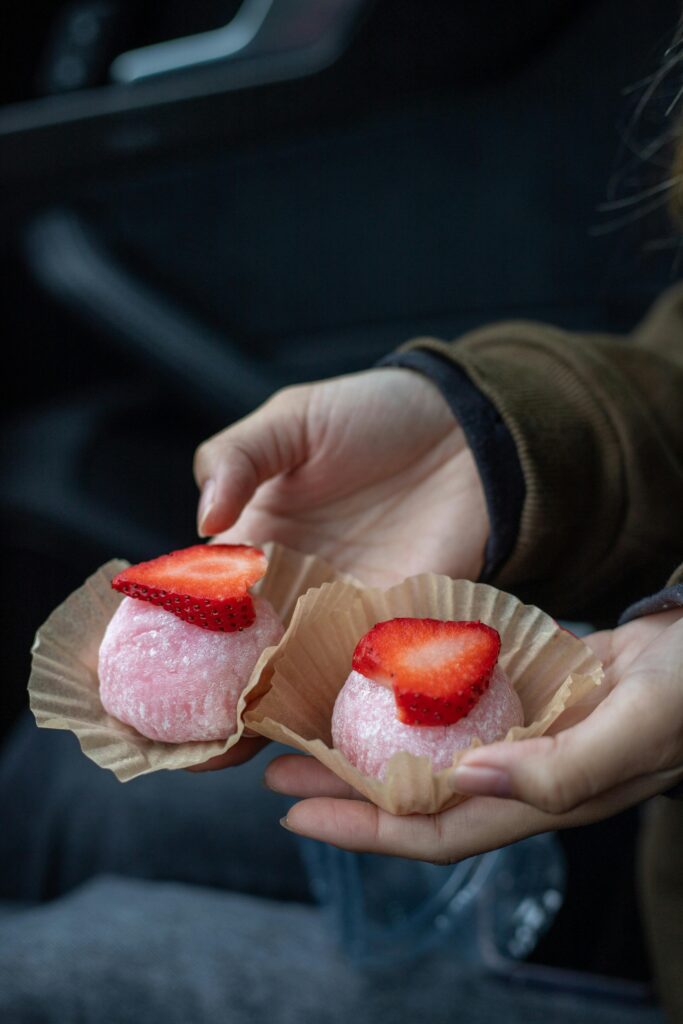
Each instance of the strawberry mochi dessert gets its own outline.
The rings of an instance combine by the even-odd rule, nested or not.
[[[278,643],[285,630],[269,601],[252,597],[247,590],[265,574],[268,562],[262,550],[247,545],[196,545],[126,569],[115,577],[111,586],[126,595],[108,625],[99,652],[100,699],[106,711],[150,739],[173,743],[224,739],[236,731],[238,700],[264,648]]]
[[[333,745],[364,775],[383,779],[390,758],[399,751],[430,759],[434,772],[450,767],[455,753],[469,746],[475,738],[486,744],[503,738],[511,727],[524,724],[522,704],[501,666],[496,665],[500,650],[500,637],[496,630],[482,622],[407,618],[398,618],[377,624],[359,642],[353,654],[352,671],[338,694],[332,717]]]

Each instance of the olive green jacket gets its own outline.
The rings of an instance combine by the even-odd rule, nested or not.
[[[524,493],[515,542],[491,581],[562,616],[604,620],[638,598],[659,589],[683,558],[683,286],[674,287],[662,296],[645,319],[628,338],[572,333],[531,321],[502,322],[478,329],[451,343],[429,338],[414,339],[401,351],[426,350],[454,362],[496,408],[514,442],[524,480]],[[683,580],[681,565],[670,581]]]

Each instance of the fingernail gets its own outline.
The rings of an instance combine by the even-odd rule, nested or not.
[[[272,792],[276,793],[280,792],[270,783],[268,773],[266,772],[261,780],[263,787]],[[281,824],[285,820],[287,819],[282,819]]]
[[[286,816],[280,819],[279,824],[285,829],[293,833],[294,834],[298,834],[294,828],[290,825]]]
[[[452,777],[454,788],[460,793],[468,795],[486,795],[504,797],[512,796],[510,780],[508,773],[501,769],[483,766],[472,766],[463,764],[458,766],[455,770]]]
[[[210,478],[204,485],[199,502],[197,517],[198,527],[198,533],[200,537],[205,537],[207,534],[204,529],[204,524],[210,513],[214,505],[214,498],[216,487],[215,480]]]

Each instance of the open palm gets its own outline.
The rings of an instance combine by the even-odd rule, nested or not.
[[[488,518],[477,470],[463,435],[442,395],[432,383],[412,371],[386,368],[283,390],[252,414],[210,439],[198,449],[194,471],[202,493],[199,515],[200,532],[225,542],[276,540],[306,553],[314,553],[369,584],[388,585],[420,571],[436,571],[475,579],[480,572],[488,530]]]
[[[404,856],[446,863],[456,861],[540,832],[592,823],[683,782],[683,610],[676,608],[588,638],[588,642],[604,661],[605,679],[600,702],[588,701],[576,709],[571,725],[553,736],[480,747],[466,755],[453,776],[453,790],[472,794],[472,799],[440,814],[396,817],[359,798],[358,794],[314,759],[288,754],[271,763],[267,771],[267,783],[278,792],[306,798],[289,812],[287,826],[300,834],[354,850]]]

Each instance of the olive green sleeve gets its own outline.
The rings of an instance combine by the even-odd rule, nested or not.
[[[475,385],[493,403],[514,440],[524,477],[525,493],[515,545],[492,582],[561,615],[605,620],[640,596],[656,589],[683,557],[683,285],[666,292],[639,327],[627,338],[569,333],[540,323],[519,321],[499,323],[475,331],[450,344],[433,339],[417,339],[405,347],[431,350],[457,363]]]

